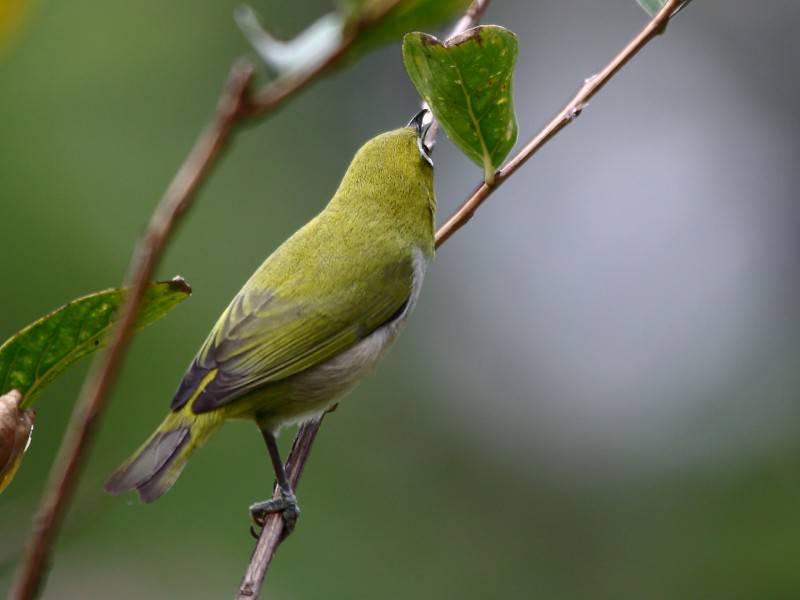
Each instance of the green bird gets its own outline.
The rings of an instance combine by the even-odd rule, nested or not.
[[[281,493],[280,498],[251,505],[252,518],[261,523],[267,513],[282,512],[290,532],[300,512],[277,448],[276,435],[283,426],[317,419],[371,371],[397,336],[418,298],[426,268],[434,253],[435,199],[431,155],[425,144],[427,110],[419,112],[406,127],[376,136],[356,153],[335,194],[323,211],[278,247],[254,273],[223,312],[187,370],[172,401],[170,413],[142,447],[113,474],[104,488],[113,495],[136,489],[143,503],[157,499],[174,484],[192,453],[228,419],[253,419],[263,434]]]

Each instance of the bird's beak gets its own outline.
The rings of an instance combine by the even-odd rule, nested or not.
[[[418,136],[422,135],[425,116],[430,112],[427,108],[423,108],[411,119],[407,125],[407,127],[413,127],[416,129]]]
[[[433,121],[432,118],[426,125],[425,120],[430,111],[424,107],[410,120],[407,126],[415,128],[417,135],[417,142],[421,157],[433,167],[433,163],[430,154],[430,150],[425,143],[425,138],[428,131],[431,126]]]

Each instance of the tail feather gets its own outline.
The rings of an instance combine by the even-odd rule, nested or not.
[[[146,503],[152,502],[172,487],[185,466],[190,453],[192,449],[184,449],[190,441],[190,434],[187,428],[186,430],[175,430],[169,433],[185,432],[177,446],[159,468],[143,482],[136,486],[140,499]]]
[[[198,427],[198,420],[206,420],[201,416],[188,415],[184,413],[171,413],[151,437],[140,447],[138,451],[114,472],[104,486],[106,491],[115,495],[136,489],[142,501],[148,503],[156,499],[172,487],[183,469],[192,451],[198,447],[216,427]]]

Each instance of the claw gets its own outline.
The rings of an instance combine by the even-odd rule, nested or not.
[[[287,477],[283,463],[282,463],[274,434],[271,430],[262,428],[261,430],[272,462],[277,484],[280,491],[280,497],[257,503],[250,506],[251,518],[255,524],[263,528],[265,524],[267,515],[280,512],[284,522],[282,539],[286,538],[293,530],[299,517],[300,512],[295,495]]]
[[[293,493],[287,494],[282,493],[281,497],[278,498],[256,503],[250,506],[250,515],[255,525],[262,527],[265,525],[266,517],[270,514],[280,512],[284,521],[284,537],[288,536],[295,528],[300,512],[295,495]]]

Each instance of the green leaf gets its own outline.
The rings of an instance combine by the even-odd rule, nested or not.
[[[443,43],[432,36],[418,32],[406,34],[403,44],[403,58],[406,69],[418,92],[428,104],[434,115],[450,138],[469,158],[484,169],[484,177],[488,184],[493,181],[495,172],[506,157],[516,141],[518,131],[512,96],[512,75],[518,52],[517,38],[513,33],[502,27],[491,25],[473,28]]]
[[[463,13],[470,4],[470,0],[402,0],[393,7],[395,0],[341,0],[337,11],[324,15],[290,40],[284,41],[274,36],[264,27],[253,9],[246,5],[240,6],[234,13],[234,18],[245,36],[270,69],[278,75],[291,77],[312,70],[335,55],[344,39],[355,36],[354,40],[337,64],[346,66],[366,53],[386,44],[400,40],[403,35],[410,30],[434,28]]]
[[[117,310],[127,294],[126,288],[102,291],[76,299],[27,326],[0,346],[0,395],[16,388],[23,396],[22,408],[29,407],[36,396],[72,363],[104,346],[108,341]],[[135,328],[140,329],[157,320],[190,295],[191,289],[181,277],[170,281],[151,284],[145,294]]]
[[[249,5],[240,5],[234,12],[234,18],[243,34],[270,69],[279,75],[295,75],[312,70],[335,53],[341,44],[345,21],[341,14],[334,12],[322,16],[291,40],[285,41],[274,36],[264,27],[255,11]]]
[[[666,2],[666,0],[636,0],[639,4],[648,15],[652,17],[656,15]]]
[[[400,40],[408,31],[434,29],[458,17],[465,12],[470,4],[470,0],[404,0],[379,20],[373,23],[375,15],[380,15],[393,0],[345,0],[342,9],[346,19],[346,28],[360,28],[363,23],[372,23],[362,28],[346,56],[346,60],[351,60],[378,47]]]

